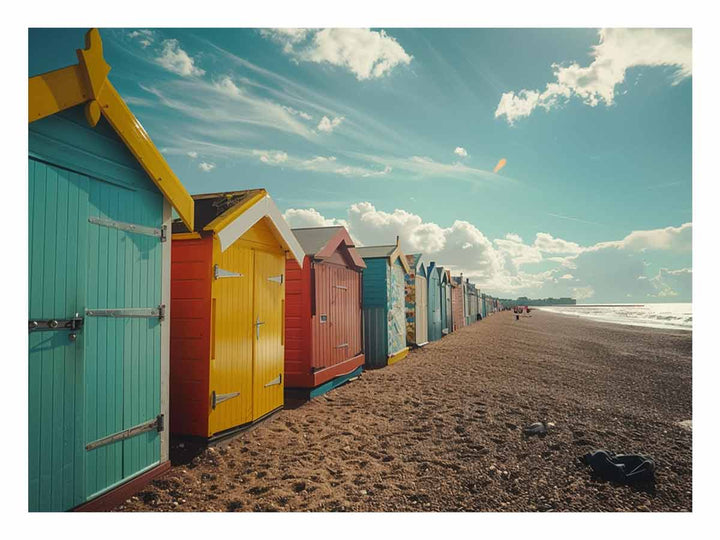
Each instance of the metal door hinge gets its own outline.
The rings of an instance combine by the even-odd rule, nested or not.
[[[350,347],[348,343],[344,343],[334,347],[337,349]]]
[[[211,398],[211,406],[214,411],[218,404],[228,400],[236,397],[240,395],[240,392],[234,392],[222,394],[218,394],[214,391],[212,391]]]
[[[282,273],[281,275],[268,277],[267,280],[281,284],[284,282],[284,276]]]
[[[164,304],[150,308],[130,308],[100,309],[85,309],[85,316],[100,317],[123,318],[157,318],[161,320],[165,317],[166,308]]]
[[[343,290],[347,290],[348,288],[347,286],[335,285],[332,287]]]
[[[264,387],[266,388],[271,386],[278,385],[282,384],[282,374],[280,374],[274,379],[265,384]]]
[[[127,439],[149,431],[163,432],[165,428],[164,415],[160,414],[156,418],[130,428],[96,440],[86,445],[85,448],[88,451],[119,441]]]
[[[213,273],[214,279],[217,280],[222,278],[243,277],[243,274],[222,269],[215,263]]]
[[[88,222],[97,225],[121,230],[126,232],[130,232],[143,235],[155,237],[164,242],[167,238],[166,225],[159,228],[144,226],[102,218],[92,216],[88,218]]]

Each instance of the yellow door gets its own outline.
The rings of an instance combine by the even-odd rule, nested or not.
[[[254,310],[252,323],[254,331],[253,337],[255,346],[253,380],[254,396],[253,419],[256,419],[283,405],[284,351],[284,287],[285,259],[283,253],[273,253],[256,250],[254,269]]]
[[[214,251],[212,298],[212,316],[213,334],[211,338],[210,401],[209,436],[246,423],[253,420],[253,353],[254,339],[253,314],[254,250],[235,244],[222,253],[216,244]]]

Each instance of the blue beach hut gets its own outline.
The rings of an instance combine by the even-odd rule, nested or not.
[[[373,368],[385,367],[404,358],[408,354],[405,303],[405,275],[410,272],[410,267],[401,249],[398,236],[396,244],[355,248],[368,267],[363,271],[363,316],[366,362],[366,366]]]

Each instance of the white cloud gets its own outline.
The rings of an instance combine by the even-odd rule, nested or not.
[[[304,119],[307,120],[312,120],[312,115],[303,111],[297,110],[291,107],[287,106],[283,106],[283,110],[284,109],[289,113],[293,115],[299,116]]]
[[[534,245],[538,250],[544,253],[561,254],[559,253],[572,254],[581,252],[583,248],[576,243],[567,241],[559,238],[554,238],[551,234],[541,232],[536,234]]]
[[[384,76],[397,66],[410,64],[412,58],[395,39],[387,34],[384,30],[378,31],[360,28],[330,28],[319,30],[297,29],[276,29],[262,31],[262,35],[283,45],[283,51],[298,61],[325,63],[345,68],[352,72],[358,80],[365,80]]]
[[[196,159],[198,156],[198,152],[194,151],[188,151],[186,155],[192,159]]]
[[[315,156],[309,159],[305,159],[289,156],[286,152],[274,150],[253,150],[252,155],[258,156],[262,162],[268,165],[280,165],[294,170],[309,171],[324,173],[330,173],[348,177],[358,177],[363,178],[388,175],[393,169],[388,166],[380,170],[372,169],[360,166],[355,166],[340,162],[335,156]]]
[[[180,46],[178,40],[174,39],[165,39],[162,44],[162,49],[160,56],[156,57],[156,62],[168,70],[185,77],[194,76],[201,76],[206,72],[202,69],[197,67],[193,58],[188,55]]]
[[[219,79],[212,84],[217,90],[226,95],[230,97],[236,97],[240,96],[241,92],[240,88],[237,86],[230,76],[224,76]]]
[[[198,166],[201,171],[205,172],[209,172],[213,170],[216,166],[214,163],[204,162],[204,161],[198,164]]]
[[[616,246],[625,249],[641,251],[652,250],[665,250],[679,252],[690,252],[692,249],[692,223],[687,222],[678,227],[668,227],[661,229],[638,231],[633,231],[621,241],[600,243],[598,247]]]
[[[345,219],[327,218],[314,209],[291,209],[286,213],[294,227],[299,223],[311,226],[341,223],[347,227],[354,240],[360,245],[390,244],[399,235],[405,252],[423,252],[427,260],[449,268],[456,274],[462,273],[486,292],[507,297],[524,295],[533,297],[572,296],[579,300],[600,302],[635,301],[651,301],[657,298],[689,301],[691,297],[691,270],[687,268],[679,270],[668,270],[664,268],[654,277],[647,276],[647,266],[640,251],[635,247],[620,248],[616,242],[605,242],[603,247],[591,246],[587,247],[542,233],[537,233],[534,244],[526,244],[518,234],[512,232],[492,241],[471,223],[457,219],[449,228],[425,221],[418,215],[402,209],[396,209],[391,212],[381,211],[368,201],[350,205]],[[525,267],[540,262],[556,264],[553,268],[530,272]],[[543,249],[547,249],[546,253],[572,253],[566,257],[554,256],[544,258]],[[663,243],[663,250],[667,250],[669,245]]]
[[[309,208],[307,209],[288,209],[284,214],[284,218],[292,228],[309,227],[322,227],[340,225],[346,225],[345,220],[331,219],[326,218],[313,208]]]
[[[692,289],[692,269],[686,268],[675,270],[669,270],[666,268],[661,268],[656,276],[649,280],[657,290],[656,296],[660,298],[673,299],[676,297],[680,297],[684,299],[691,297]]]
[[[456,147],[454,151],[455,154],[461,157],[466,157],[469,155],[468,154],[465,148],[461,147]]]
[[[261,162],[268,164],[273,164],[275,165],[285,163],[288,159],[288,153],[281,151],[253,150],[252,154],[258,156]]]
[[[629,29],[615,28],[599,30],[599,44],[594,46],[591,54],[593,61],[587,66],[583,67],[576,63],[568,65],[553,64],[555,80],[547,84],[544,91],[524,90],[503,93],[495,113],[496,118],[504,116],[511,126],[517,119],[529,116],[538,107],[550,110],[573,96],[578,97],[586,104],[593,107],[603,103],[608,106],[614,103],[616,87],[625,81],[626,72],[629,68],[642,66],[651,67],[663,66],[672,68],[672,85],[692,75],[692,31],[688,29]]]
[[[128,33],[128,37],[132,39],[137,39],[140,44],[142,48],[146,48],[154,42],[155,36],[153,31],[148,29],[140,29]]]
[[[335,117],[331,120],[328,116],[323,116],[317,127],[318,130],[323,132],[330,133],[338,126],[341,124],[344,119],[343,117]]]

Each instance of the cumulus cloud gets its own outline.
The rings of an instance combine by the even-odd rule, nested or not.
[[[638,231],[633,231],[621,241],[613,242],[606,242],[598,244],[598,248],[613,246],[625,249],[642,251],[651,250],[666,250],[680,252],[690,252],[692,249],[692,223],[685,223],[678,227],[668,227],[661,229]]]
[[[468,154],[465,148],[461,147],[456,147],[454,151],[455,154],[461,157],[466,157],[469,155]]]
[[[240,96],[241,92],[240,88],[237,86],[230,76],[224,76],[219,79],[213,83],[214,88],[226,95],[230,97],[236,97]]]
[[[323,116],[317,127],[318,130],[326,133],[330,133],[337,127],[341,124],[345,117],[335,117],[331,119],[327,116]]]
[[[377,31],[359,28],[329,28],[320,30],[298,29],[271,29],[261,31],[262,35],[282,45],[283,51],[297,61],[324,63],[344,68],[353,73],[358,80],[378,78],[390,73],[396,66],[410,63],[412,58],[397,41],[383,30]]]
[[[495,113],[496,118],[504,117],[511,126],[517,119],[529,116],[538,107],[549,110],[573,97],[577,97],[584,103],[593,107],[603,103],[608,106],[613,104],[617,86],[624,82],[627,69],[634,67],[653,67],[662,66],[672,68],[671,83],[675,84],[692,75],[692,31],[688,29],[628,29],[616,28],[599,30],[599,43],[592,48],[592,63],[583,67],[576,63],[566,65],[552,64],[554,81],[548,83],[543,91],[526,89],[503,93]]]
[[[285,213],[293,226],[319,226],[342,223],[359,245],[390,244],[398,235],[405,252],[423,252],[428,261],[433,260],[457,274],[462,272],[485,292],[506,297],[527,296],[572,296],[581,301],[605,302],[650,301],[665,298],[674,301],[690,301],[692,271],[688,268],[677,270],[661,269],[656,276],[648,276],[643,246],[630,241],[623,248],[620,241],[584,246],[544,233],[537,233],[532,244],[526,243],[520,235],[513,233],[491,240],[471,222],[457,219],[448,228],[424,220],[417,214],[401,209],[389,212],[378,209],[368,201],[350,205],[344,218],[327,218],[315,209],[292,209]],[[653,242],[654,250],[673,251],[675,242]],[[636,231],[627,237],[641,237],[657,231]],[[527,269],[542,262],[546,268],[533,271]]]
[[[307,209],[288,209],[284,214],[284,218],[292,228],[311,227],[323,227],[341,225],[345,225],[345,220],[331,219],[326,218],[312,207]]]
[[[208,172],[212,171],[215,167],[216,165],[213,163],[206,162],[202,161],[204,162],[199,163],[198,168],[203,172]]]
[[[285,163],[288,159],[288,153],[281,151],[253,150],[252,154],[258,156],[261,162],[268,164],[273,164],[275,165]]]
[[[178,40],[174,39],[167,39],[162,42],[162,49],[159,56],[156,59],[157,63],[166,69],[179,75],[186,77],[203,75],[205,71],[195,65],[195,60],[185,51],[181,48]]]
[[[198,156],[198,152],[194,151],[188,151],[186,155],[192,159],[196,159]]]

